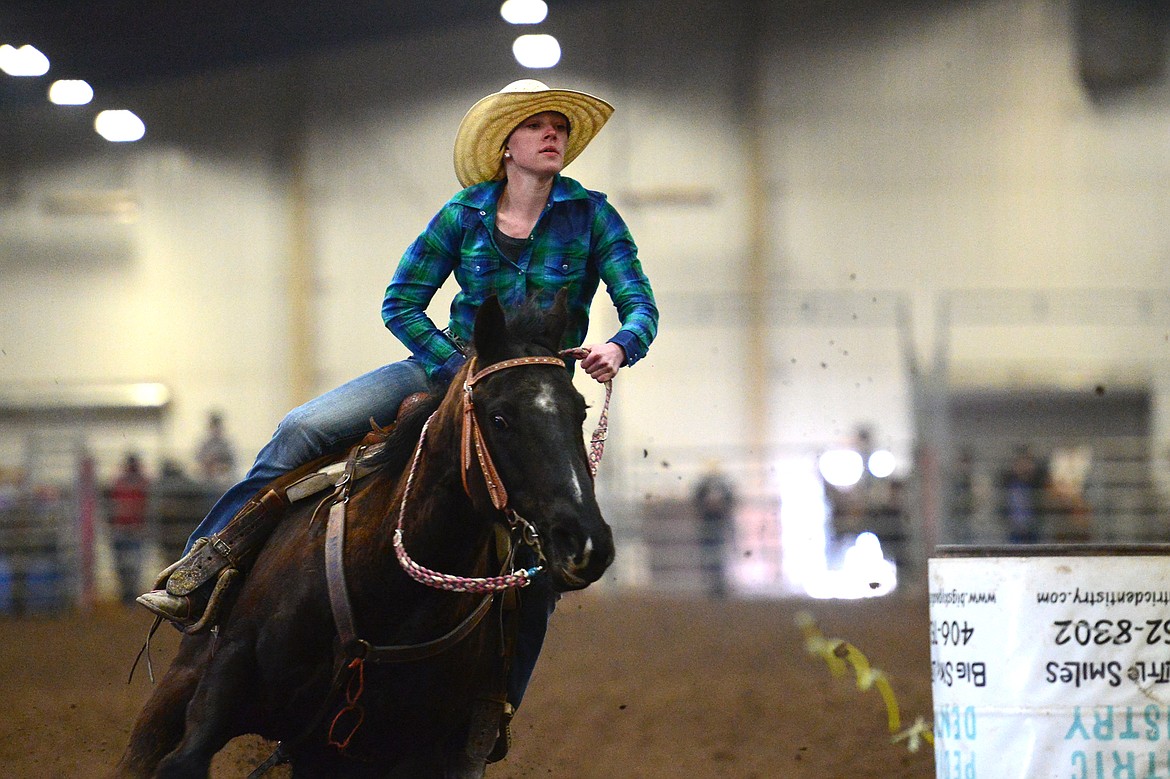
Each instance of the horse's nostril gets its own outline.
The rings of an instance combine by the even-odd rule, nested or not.
[[[594,553],[595,547],[592,537],[587,535],[583,538],[563,528],[553,530],[552,537],[555,545],[560,551],[570,570],[577,571],[585,569],[589,564],[591,558]]]
[[[578,582],[582,586],[597,579],[609,566],[613,559],[613,547],[610,533],[604,528],[587,532],[584,528],[572,529],[560,526],[550,529],[549,535],[552,554],[560,561],[559,567],[563,575]]]
[[[573,558],[573,562],[578,569],[583,569],[587,567],[589,563],[590,557],[593,551],[593,541],[591,537],[587,537],[580,553]]]

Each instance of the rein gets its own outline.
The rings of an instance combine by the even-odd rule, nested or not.
[[[404,570],[413,580],[431,587],[456,592],[487,593],[526,586],[534,575],[540,571],[540,566],[491,577],[464,577],[441,573],[420,565],[411,558],[404,548],[402,525],[415,474],[420,461],[428,427],[433,418],[433,413],[423,427],[407,478],[393,539],[397,559]],[[514,530],[518,526],[524,528],[524,540],[539,543],[530,524],[512,512],[508,522]],[[512,517],[519,521],[513,523]]]
[[[591,476],[595,479],[600,462],[603,455],[608,432],[608,415],[613,386],[613,382],[611,378],[604,383],[605,389],[605,397],[597,425],[591,437],[588,459]],[[561,356],[579,360],[588,355],[590,350],[584,347],[576,347],[560,352]]]

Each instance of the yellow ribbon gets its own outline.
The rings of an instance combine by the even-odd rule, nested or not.
[[[850,665],[854,668],[858,690],[864,692],[876,686],[886,706],[887,720],[892,743],[906,740],[909,751],[917,753],[922,741],[934,745],[932,725],[919,716],[909,728],[901,731],[901,716],[898,702],[886,675],[881,671],[872,667],[865,655],[853,645],[838,639],[828,639],[820,631],[812,615],[807,612],[800,612],[796,619],[804,637],[806,649],[811,655],[822,657],[835,677],[839,677],[846,673]]]

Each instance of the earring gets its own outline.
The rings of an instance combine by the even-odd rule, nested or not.
[[[510,159],[511,155],[509,151],[505,151],[503,155],[504,159]]]

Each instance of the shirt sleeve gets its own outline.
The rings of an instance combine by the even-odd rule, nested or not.
[[[382,317],[387,328],[422,362],[429,378],[448,379],[456,373],[465,358],[454,344],[426,314],[426,310],[437,291],[452,273],[458,261],[461,231],[458,206],[447,203],[431,221],[425,230],[406,250],[387,289],[382,306]]]
[[[644,357],[657,333],[659,314],[649,280],[643,270],[637,255],[637,247],[625,223],[608,200],[602,200],[593,220],[592,231],[593,252],[598,265],[599,274],[617,311],[621,327],[609,341],[622,347],[626,355],[626,365],[631,366]]]

